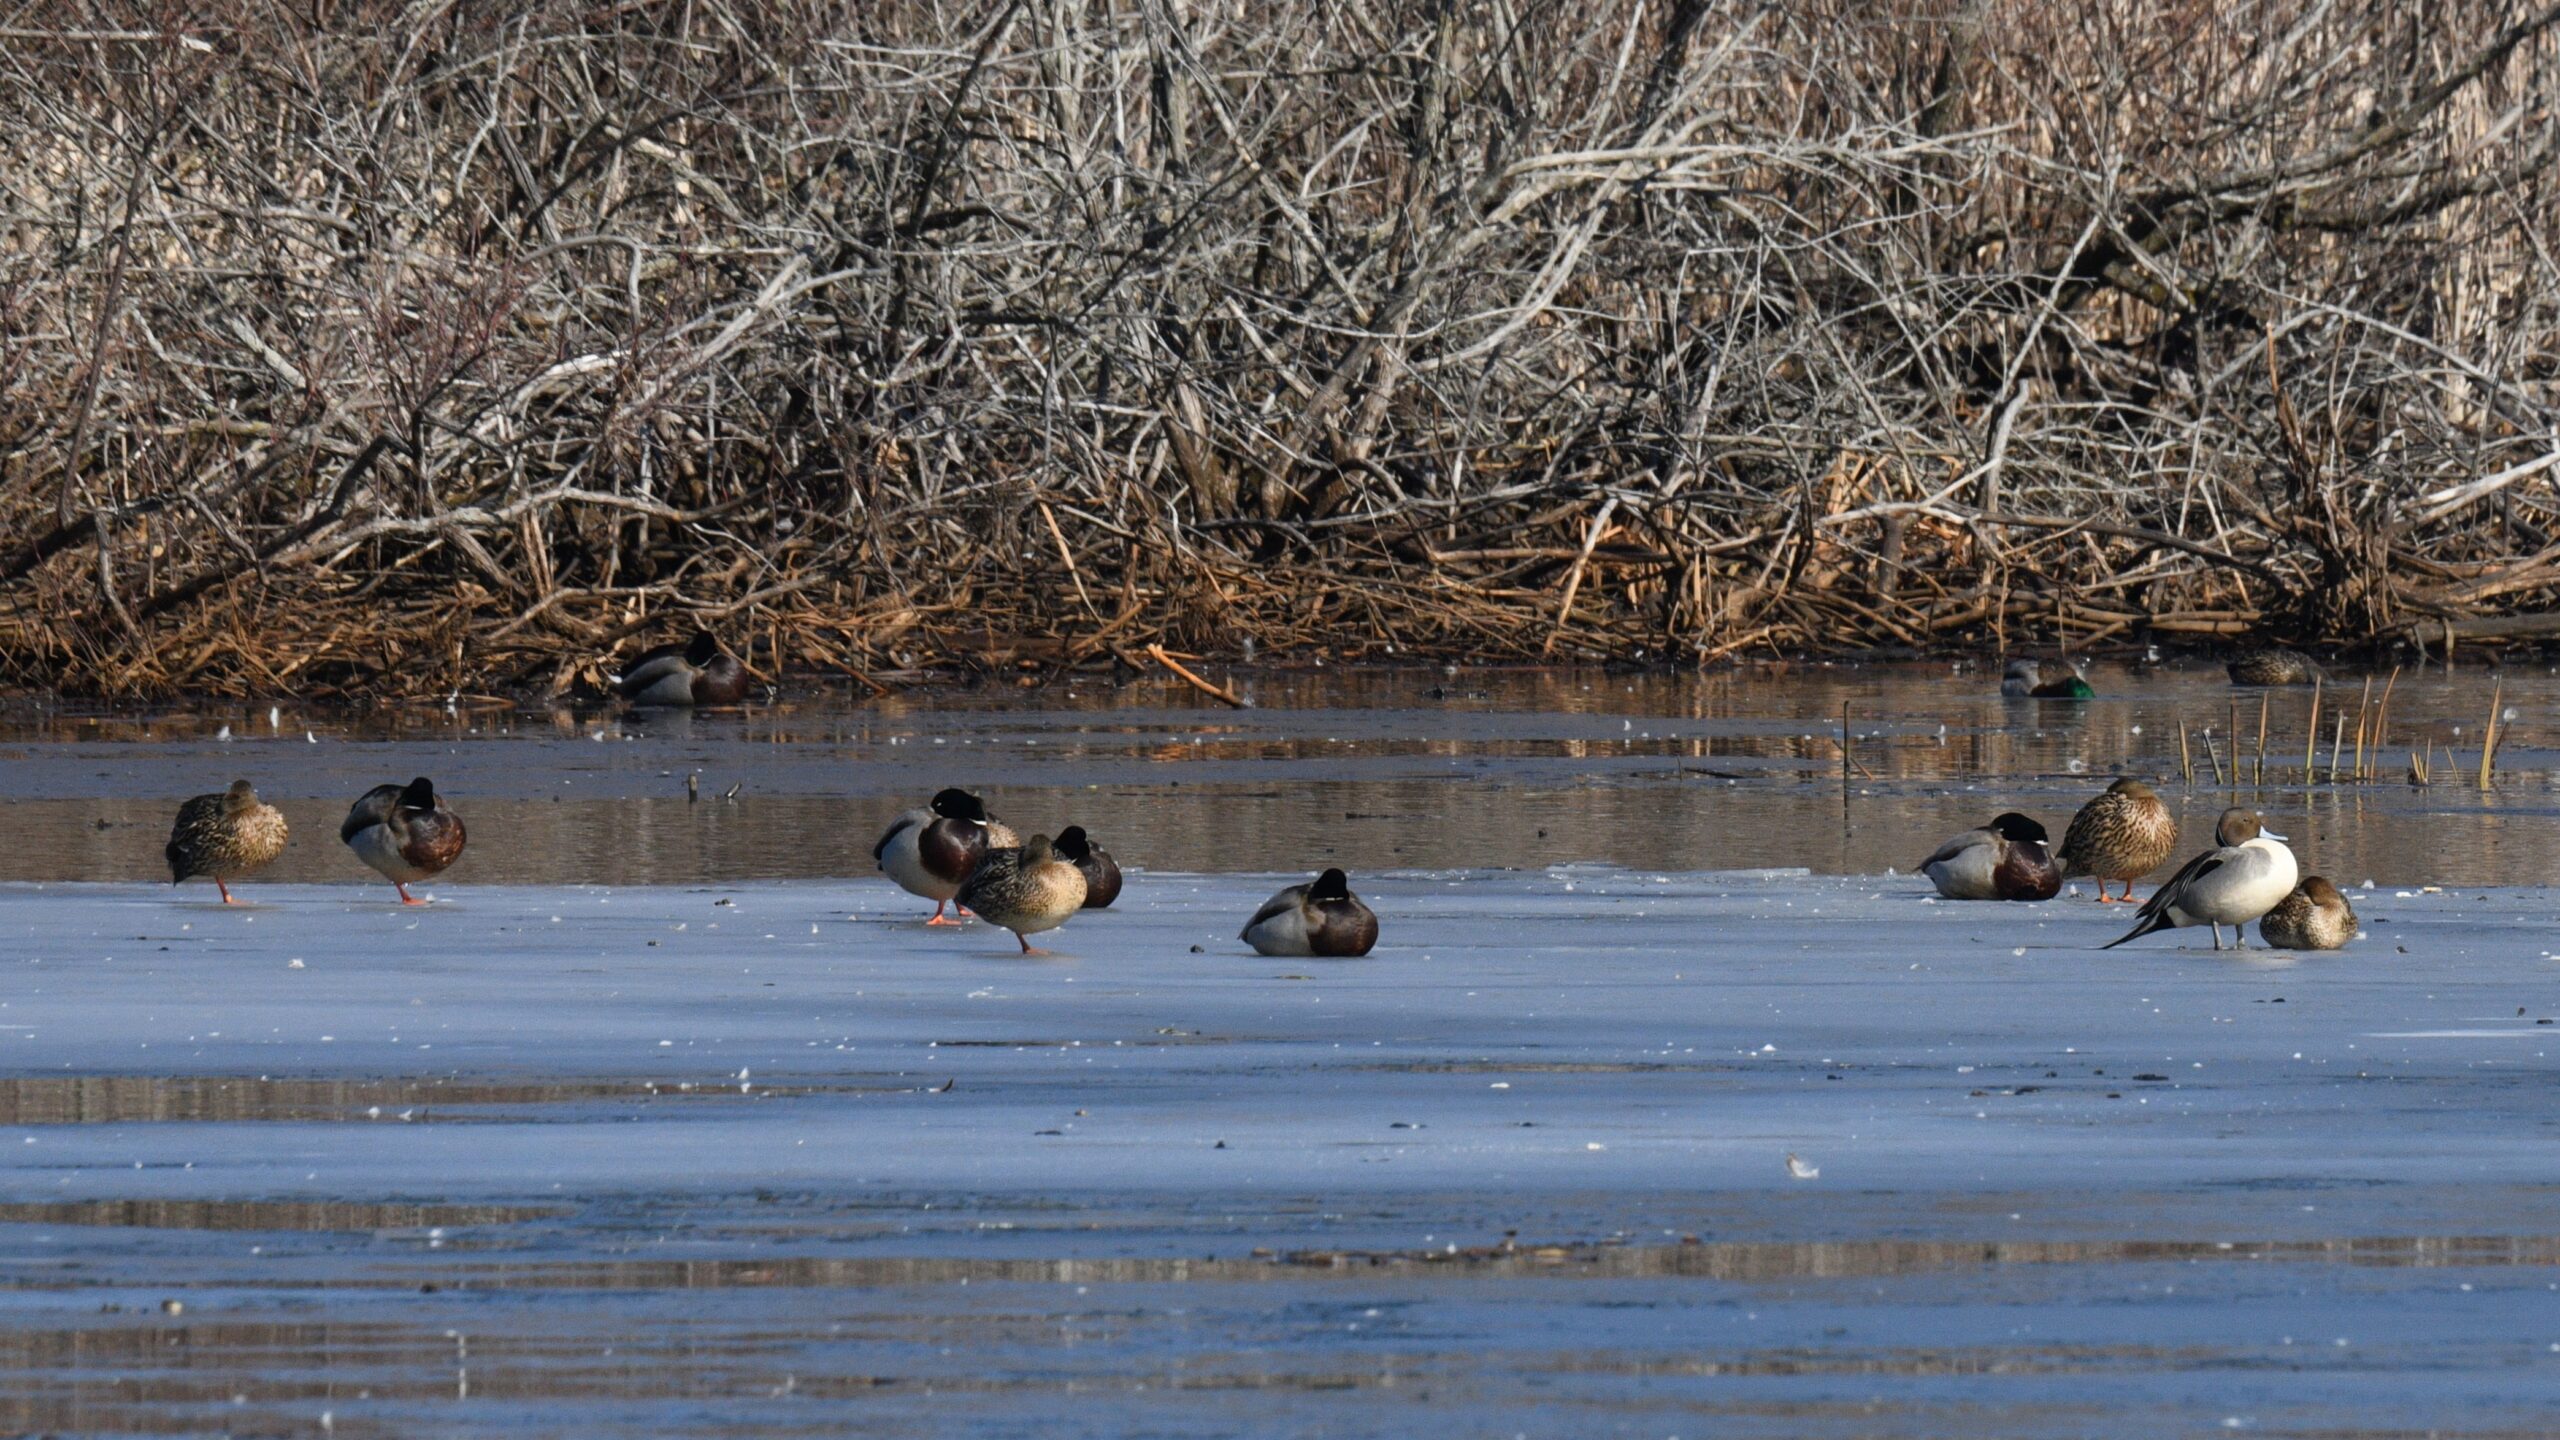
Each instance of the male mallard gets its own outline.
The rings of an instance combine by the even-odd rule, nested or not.
[[[1951,899],[2037,901],[2052,898],[2059,890],[2063,879],[2051,855],[2047,832],[2038,822],[2014,811],[1998,815],[1990,824],[1958,835],[1944,844],[1918,867],[1932,880],[1941,895]]]
[[[958,902],[989,921],[1014,932],[1024,955],[1046,954],[1029,945],[1027,935],[1057,928],[1085,905],[1086,878],[1075,865],[1058,857],[1048,836],[1035,834],[1019,848],[990,850],[958,892]]]
[[[1378,939],[1378,923],[1373,911],[1349,891],[1346,872],[1336,868],[1324,871],[1315,881],[1288,887],[1273,895],[1253,916],[1239,936],[1263,955],[1287,956],[1355,957],[1367,955]]]
[[[2094,698],[2095,693],[2074,665],[2069,679],[2043,681],[2041,662],[2024,658],[2010,661],[2006,668],[2000,694],[2009,698],[2069,699],[2078,700]]]
[[[740,662],[726,652],[713,634],[699,631],[687,644],[660,646],[642,653],[623,674],[614,677],[614,689],[624,698],[640,705],[678,707],[739,705],[748,688],[748,676]]]
[[[2097,878],[2100,903],[2116,903],[2106,892],[2107,881],[2122,881],[2128,903],[2133,882],[2159,867],[2175,848],[2177,822],[2151,786],[2126,777],[2080,808],[2067,829],[2059,859],[2065,879],[2086,874]]]
[[[2226,666],[2231,682],[2236,685],[2264,686],[2307,685],[2326,678],[2325,672],[2314,660],[2298,651],[2281,647],[2263,647],[2242,652],[2232,657]]]
[[[2213,928],[2214,948],[2220,950],[2219,925],[2228,923],[2237,930],[2271,911],[2293,891],[2299,873],[2297,863],[2281,835],[2265,830],[2259,813],[2243,806],[2225,810],[2216,829],[2217,848],[2196,855],[2143,905],[2135,928],[2102,948],[2110,948],[2160,929],[2206,923]],[[2245,931],[2234,942],[2245,948]]]
[[[2263,939],[2273,947],[2290,950],[2327,950],[2341,948],[2358,933],[2358,919],[2343,895],[2324,876],[2308,876],[2259,921]]]
[[[1108,908],[1116,899],[1122,887],[1121,871],[1108,851],[1091,843],[1082,826],[1069,826],[1056,838],[1053,847],[1057,854],[1075,866],[1084,877],[1086,884],[1086,896],[1082,908]]]
[[[429,778],[421,776],[404,786],[386,783],[372,788],[354,803],[341,825],[341,838],[361,860],[393,883],[403,904],[424,904],[407,893],[406,883],[425,880],[447,869],[461,854],[467,838],[463,823],[435,792]]]
[[[224,904],[234,903],[225,880],[257,870],[276,859],[286,843],[288,826],[279,810],[261,802],[249,780],[239,779],[223,793],[199,795],[184,802],[178,813],[166,849],[173,886],[196,874],[215,878]]]
[[[880,869],[910,893],[938,902],[927,925],[957,925],[960,920],[944,918],[944,910],[989,851],[1019,844],[1013,832],[988,816],[980,797],[953,787],[938,792],[927,807],[909,810],[898,817],[875,845],[874,855]]]

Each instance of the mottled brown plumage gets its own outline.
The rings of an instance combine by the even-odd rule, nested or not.
[[[2263,647],[2236,654],[2225,666],[2233,684],[2258,686],[2307,685],[2325,678],[2325,673],[2315,661],[2299,651],[2280,647]]]
[[[251,873],[276,859],[286,843],[288,827],[280,811],[261,802],[249,780],[236,780],[226,792],[192,797],[179,810],[166,849],[174,886],[197,874],[214,878],[224,903],[235,903],[227,888],[227,879]]]
[[[2117,780],[2106,792],[2084,805],[2069,824],[2059,858],[2064,878],[2087,875],[2097,878],[2100,902],[2115,903],[2105,890],[2108,881],[2122,881],[2129,901],[2133,882],[2162,865],[2175,848],[2177,829],[2174,817],[2152,787],[2131,778]]]
[[[2306,876],[2278,905],[2259,920],[2262,936],[2269,945],[2288,950],[2328,950],[2341,948],[2358,933],[2359,921],[2343,895],[2324,876]]]
[[[990,850],[956,896],[959,905],[1016,934],[1024,955],[1045,953],[1030,946],[1026,936],[1056,928],[1082,908],[1086,897],[1085,878],[1075,865],[1057,857],[1049,837],[1035,834],[1018,849]]]

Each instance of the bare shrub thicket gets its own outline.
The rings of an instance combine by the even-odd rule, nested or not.
[[[91,690],[439,691],[561,684],[629,645],[710,624],[762,669],[886,674],[953,660],[1096,661],[1137,648],[1695,659],[1814,647],[2063,644],[2260,631],[2331,644],[2538,635],[2559,577],[2560,7],[2498,0],[1809,0],[1002,0],[244,5],[0,6],[0,640],[9,681]]]

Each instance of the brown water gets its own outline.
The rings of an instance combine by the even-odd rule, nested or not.
[[[2301,777],[2310,691],[2236,691],[2210,668],[2096,668],[2096,702],[2005,702],[1989,667],[1939,663],[1622,674],[1590,670],[1221,671],[1257,708],[1205,708],[1170,681],[929,691],[877,701],[820,691],[729,714],[418,707],[357,714],[232,702],[111,714],[23,708],[0,717],[10,805],[0,812],[0,880],[128,880],[165,874],[160,852],[177,801],[247,775],[291,818],[296,841],[263,879],[365,883],[370,877],[333,839],[346,802],[372,784],[427,773],[471,824],[470,852],[440,883],[718,883],[753,878],[870,877],[872,843],[890,818],[946,783],[982,790],[996,813],[1026,831],[1081,823],[1129,866],[1211,871],[1537,866],[1590,860],[1650,869],[1804,867],[1824,873],[1908,869],[1948,834],[2017,807],[2059,832],[2074,809],[2116,773],[2153,777],[2198,846],[2224,804],[2255,803],[2317,869],[2345,882],[2547,884],[2560,878],[2560,737],[2551,720],[2560,680],[2549,667],[2409,671],[2395,684],[2381,782],[2327,782],[2336,717],[2347,714],[2341,760],[2351,765],[2360,676],[2324,693],[2314,785]],[[2478,739],[2496,685],[2507,717],[2494,784],[2477,787]],[[2206,748],[2228,763],[2235,723],[2253,784],[2215,784]],[[2435,784],[2406,783],[2411,747],[2435,749]],[[2267,695],[2267,778],[2255,783],[2260,694]],[[1838,737],[1846,705],[1853,758],[1845,786]],[[2181,725],[2195,781],[2182,780]]]

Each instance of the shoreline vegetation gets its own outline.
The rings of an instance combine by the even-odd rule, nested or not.
[[[1491,0],[887,0],[867,5],[401,7],[363,0],[314,8],[139,6],[129,29],[23,11],[0,54],[0,685],[104,696],[289,692],[327,698],[582,688],[647,645],[711,628],[764,680],[1246,653],[1705,663],[1778,653],[2090,647],[2251,635],[2337,651],[2560,640],[2560,5],[2500,0],[2415,11],[2378,0],[2165,9],[2128,0],[1931,0],[1780,7]]]

